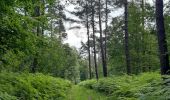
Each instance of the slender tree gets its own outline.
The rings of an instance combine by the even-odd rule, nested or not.
[[[95,37],[96,39],[95,32],[95,21],[94,17],[95,13],[94,8],[94,4],[93,0],[91,0],[91,4],[92,16],[92,20],[91,18],[92,22],[91,20],[92,24],[93,36],[93,40],[94,52],[93,50],[94,54],[94,58],[95,70],[96,78],[98,81],[99,76],[98,78],[98,69],[96,55],[96,41]]]
[[[170,67],[169,66],[169,60],[168,53],[167,44],[165,30],[164,23],[163,8],[163,0],[156,0],[156,17],[157,33],[158,38],[159,50],[160,57],[161,73],[162,75],[169,74]]]
[[[142,53],[144,56],[146,52],[144,51],[146,51],[145,38],[146,38],[145,33],[145,2],[146,1],[142,0],[141,4],[142,12],[142,19],[141,17],[142,21],[142,44],[143,42],[142,49]],[[146,70],[145,66],[144,68],[143,66],[142,71],[145,72]],[[149,58],[149,57],[148,56],[148,58]]]
[[[142,27],[144,31],[145,25],[144,27],[145,23],[145,2],[146,1],[142,0],[142,5],[141,3],[142,11]]]
[[[89,78],[91,79],[92,78],[91,67],[91,58],[90,45],[90,40],[89,27],[89,15],[88,11],[89,13],[88,5],[88,1],[86,1],[86,26],[87,30],[88,44],[88,54],[89,68]]]
[[[37,59],[38,54],[37,51],[33,59],[33,64],[31,70],[32,73],[35,73],[38,65],[38,57]],[[34,8],[34,15],[35,17],[39,17],[41,15],[40,12],[40,6],[36,5]],[[36,27],[36,35],[39,36],[41,32],[40,28],[40,24],[38,20]],[[38,1],[37,0],[37,2],[38,2]]]
[[[101,56],[102,60],[103,72],[103,76],[106,77],[107,77],[107,71],[106,62],[104,50],[103,45],[103,40],[102,27],[101,14],[101,0],[99,0],[99,10],[98,8],[99,14],[99,23],[100,37],[100,44],[101,54],[102,58]]]
[[[105,55],[105,65],[107,69],[107,39],[108,25],[108,0],[105,0],[105,39],[104,43],[105,41],[104,49],[105,53],[104,51]]]
[[[42,4],[42,8],[41,15],[44,16],[45,14],[45,0],[41,0]],[[44,30],[45,26],[44,28],[45,24],[43,21],[42,24],[41,34],[44,35]]]
[[[128,27],[128,1],[126,0],[124,2],[124,7],[125,11],[124,16],[125,20],[124,18],[125,23],[124,21],[125,27],[124,26],[125,35],[125,52],[126,60],[127,74],[131,74],[131,70],[130,61],[129,46],[129,40]]]

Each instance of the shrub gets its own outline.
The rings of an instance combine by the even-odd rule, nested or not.
[[[59,100],[65,98],[68,90],[71,88],[71,84],[70,82],[59,78],[55,78],[47,75],[39,74],[41,73],[31,74],[25,74],[13,73],[1,72],[0,75],[0,94],[0,98],[2,98],[2,100],[9,100],[5,98],[12,98],[15,100],[17,99],[22,100]],[[11,100],[13,99],[8,99]]]
[[[0,92],[0,100],[14,100],[18,99],[14,96],[12,96],[6,93],[7,92],[4,93]]]

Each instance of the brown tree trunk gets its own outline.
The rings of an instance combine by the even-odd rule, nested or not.
[[[106,11],[105,12],[105,39],[104,43],[105,41],[104,49],[105,53],[104,51],[105,55],[105,65],[107,69],[107,40],[108,28],[108,24],[107,26],[108,22],[108,0],[105,0]]]
[[[165,30],[164,23],[163,8],[163,0],[156,0],[156,17],[157,33],[158,38],[159,50],[160,57],[161,73],[163,75],[168,74],[170,73],[169,71],[170,69],[169,64],[169,60],[168,53],[167,44]]]
[[[99,22],[100,36],[100,45],[102,58],[103,74],[104,75],[102,76],[107,77],[107,70],[106,63],[104,50],[103,45],[103,39],[102,28],[101,15],[101,0],[99,0],[99,10],[98,8],[99,12]]]
[[[86,26],[87,30],[88,44],[88,54],[89,68],[89,78],[91,79],[92,78],[91,67],[91,58],[90,45],[90,41],[89,28],[89,17],[88,13],[89,15],[88,11],[89,13],[88,5],[88,1],[86,1]]]
[[[31,70],[32,73],[35,73],[38,65],[38,54],[36,51],[36,55],[35,53],[33,60],[33,64]],[[40,15],[40,6],[35,6],[34,11],[34,15],[35,17],[39,17]],[[40,36],[41,33],[40,26],[39,22],[37,22],[36,31],[36,35],[39,36]]]
[[[129,40],[128,27],[128,2],[129,1],[125,0],[124,5],[125,11],[124,16],[125,14],[124,18],[125,16],[125,23],[124,21],[125,25],[125,29],[124,27],[125,33],[125,49],[126,63],[127,73],[128,75],[131,74],[131,70],[130,61],[129,46]]]
[[[92,24],[93,34],[93,38],[94,52],[94,57],[95,71],[97,81],[99,77],[98,76],[98,69],[96,55],[96,41],[95,37],[96,39],[95,34],[95,27],[94,18],[95,10],[94,12],[94,7],[93,2],[94,4],[93,0],[91,0],[91,4],[92,14]]]

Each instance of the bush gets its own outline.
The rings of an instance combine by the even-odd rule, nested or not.
[[[97,91],[105,94],[108,95],[108,99],[111,100],[147,100],[167,100],[165,99],[159,99],[157,97],[162,98],[161,95],[165,96],[165,94],[160,94],[163,89],[161,83],[162,83],[161,76],[157,73],[143,73],[143,74],[136,76],[134,75],[130,76],[126,75],[122,76],[111,76],[113,77],[99,79],[98,82],[95,80],[90,80],[82,82],[78,85],[84,86],[84,87],[93,89]],[[152,99],[150,98],[154,98],[155,99]],[[170,94],[170,91],[169,92]]]
[[[6,93],[7,92],[4,93],[0,92],[0,100],[14,100],[18,99],[14,96],[12,96]]]
[[[58,78],[56,78],[38,73],[36,74],[25,74],[13,73],[1,72],[0,75],[0,99],[5,100],[17,100],[15,99],[24,100],[61,100],[66,97],[67,92],[71,87],[71,83],[62,79]]]

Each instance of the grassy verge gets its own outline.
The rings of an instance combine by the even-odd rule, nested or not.
[[[73,86],[73,87],[70,92],[66,99],[67,100],[107,100],[105,95],[104,95],[93,90],[88,89],[84,87],[78,86]]]

